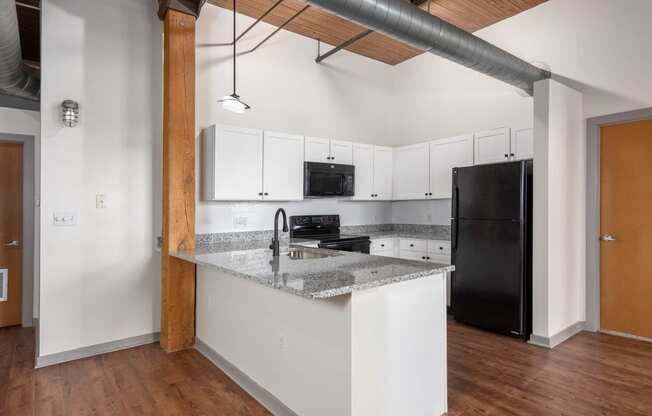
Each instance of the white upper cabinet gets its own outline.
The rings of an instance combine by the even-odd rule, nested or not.
[[[435,199],[446,199],[452,197],[452,168],[458,167],[470,166],[474,164],[474,138],[473,134],[469,134],[450,138],[437,140],[430,143],[430,188],[429,197]]]
[[[330,140],[330,162],[338,164],[345,164],[349,165],[353,164],[353,157],[352,153],[353,149],[353,142],[334,140]]]
[[[305,160],[312,162],[346,164],[350,165],[353,164],[353,143],[348,141],[332,140],[324,138],[312,137],[305,137]]]
[[[352,151],[353,157],[353,164],[355,167],[355,195],[353,199],[360,200],[369,200],[373,199],[374,190],[373,186],[374,182],[374,146],[365,144],[354,143]]]
[[[420,144],[401,147],[394,149],[394,165],[393,200],[427,199],[429,191],[429,143]]]
[[[303,171],[304,149],[304,136],[264,131],[263,184],[263,200],[303,200]]]
[[[326,163],[330,162],[330,141],[329,139],[314,137],[305,137],[305,161]]]
[[[374,200],[391,200],[393,197],[393,167],[394,149],[388,147],[374,146],[374,172],[373,170],[374,176],[373,182],[374,188]]]
[[[204,130],[203,143],[203,151],[204,165],[203,176],[204,200],[262,200],[263,130],[214,125]]]
[[[527,129],[514,129],[511,133],[511,150],[510,155],[514,160],[533,159],[533,131],[532,127]]]
[[[475,133],[474,138],[474,150],[475,164],[485,164],[503,162],[510,160],[510,128],[500,128],[496,129]]]

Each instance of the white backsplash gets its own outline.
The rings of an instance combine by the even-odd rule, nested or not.
[[[392,223],[399,224],[416,224],[439,225],[449,225],[451,214],[451,199],[443,200],[415,201],[398,201],[392,203]]]
[[[398,223],[403,224],[419,224],[448,225],[450,216],[450,200],[382,202],[357,202],[334,199],[308,199],[303,201],[289,202],[215,202],[199,201],[197,206],[196,219],[196,234],[225,232],[269,230],[273,227],[274,214],[279,207],[284,208],[289,216],[294,215],[307,215],[340,214],[342,225],[360,225]]]

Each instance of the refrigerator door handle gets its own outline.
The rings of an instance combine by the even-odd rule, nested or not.
[[[453,251],[457,249],[457,245],[458,229],[457,231],[458,226],[458,222],[456,218],[452,218],[451,221],[451,250],[454,250]]]

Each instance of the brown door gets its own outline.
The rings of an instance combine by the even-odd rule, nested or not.
[[[652,120],[647,120],[605,127],[601,129],[601,270],[601,329],[631,335],[652,338]]]
[[[21,324],[22,294],[22,208],[23,204],[22,191],[22,171],[23,149],[22,144],[6,143],[0,143],[0,327],[15,325]]]

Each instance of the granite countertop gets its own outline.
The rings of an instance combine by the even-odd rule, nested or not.
[[[281,240],[281,256],[274,259],[268,246],[270,240],[253,240],[216,244],[202,247],[192,252],[171,252],[170,255],[199,265],[235,275],[263,285],[304,297],[313,299],[333,297],[349,293],[454,270],[454,266],[347,252],[305,247],[312,242],[308,240]],[[288,250],[295,251],[307,258],[293,259],[288,256]],[[314,258],[309,256],[325,256]]]
[[[439,233],[410,232],[406,231],[391,231],[382,231],[368,232],[364,234],[367,235],[372,239],[383,238],[399,238],[420,239],[429,240],[446,241],[450,241],[450,238],[447,236],[443,236]]]

